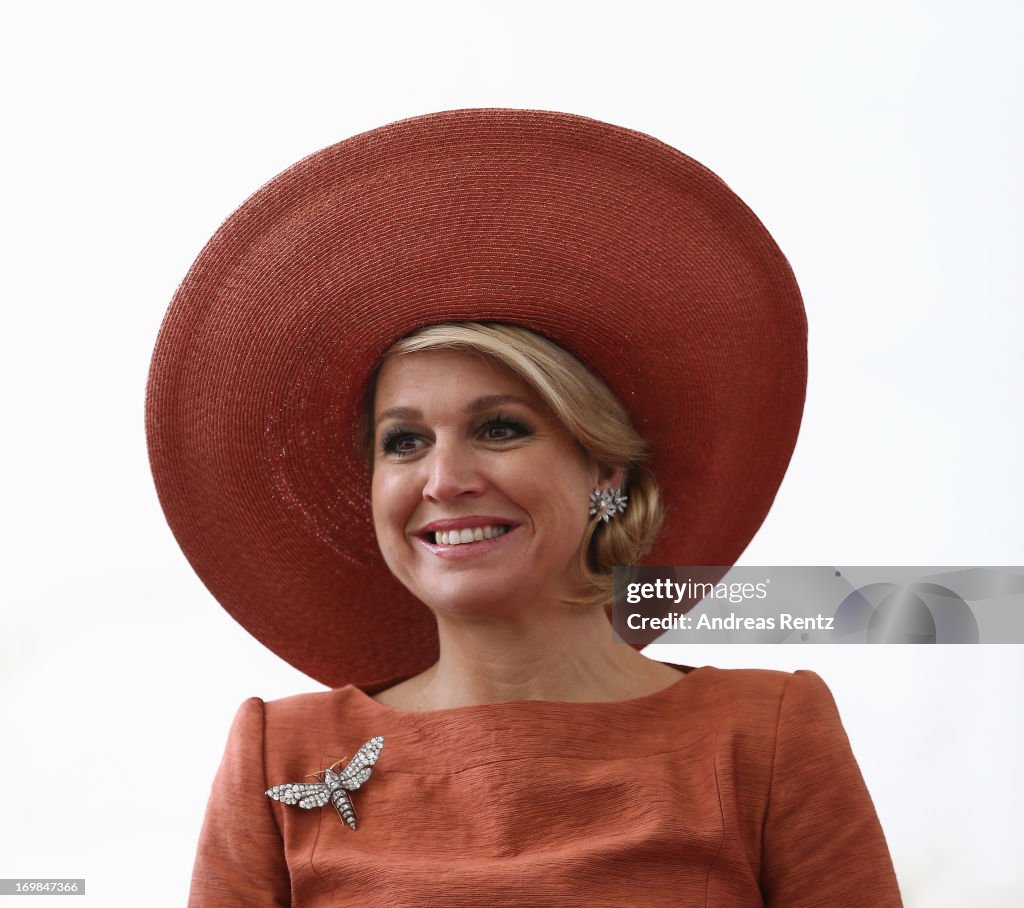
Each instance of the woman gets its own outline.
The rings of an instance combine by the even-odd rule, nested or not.
[[[692,669],[657,664],[613,640],[606,613],[614,564],[652,563],[732,565],[764,517],[790,458],[802,408],[806,364],[804,311],[789,266],[759,221],[712,173],[647,136],[570,115],[535,111],[473,110],[437,114],[390,125],[311,156],[270,183],[224,223],[180,287],[158,340],[146,401],[151,460],[168,520],[194,566],[221,603],[265,644],[334,690],[268,703],[252,698],[239,711],[208,807],[193,882],[194,905],[899,905],[900,901],[882,832],[827,689],[814,674]]]
[[[602,606],[610,600],[609,570],[614,563],[635,563],[649,549],[662,518],[656,486],[639,462],[645,446],[612,394],[578,360],[526,329],[500,325],[440,325],[418,331],[389,350],[372,382],[364,421],[372,478],[372,502],[377,541],[390,572],[436,615],[440,642],[440,660],[428,670],[377,695],[377,701],[404,709],[427,710],[511,699],[591,701],[626,699],[655,692],[680,678],[680,673],[614,642]],[[629,472],[629,506],[609,512],[612,524],[591,513],[604,490],[622,491]],[[539,378],[540,388],[530,385],[529,375]]]

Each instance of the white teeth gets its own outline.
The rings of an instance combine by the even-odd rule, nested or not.
[[[489,525],[472,529],[466,528],[460,530],[440,531],[435,534],[436,544],[443,545],[457,545],[486,540],[499,537],[508,531],[508,527],[503,525]]]

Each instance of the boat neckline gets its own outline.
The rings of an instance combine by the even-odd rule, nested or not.
[[[366,706],[380,713],[395,717],[434,717],[477,712],[514,711],[526,709],[539,710],[583,710],[590,709],[607,710],[642,707],[665,698],[670,698],[680,691],[693,673],[702,669],[695,667],[663,663],[682,672],[682,676],[660,689],[642,696],[615,700],[574,701],[543,699],[511,699],[426,710],[412,710],[380,703],[373,695],[361,686],[350,684],[341,690],[348,691]]]

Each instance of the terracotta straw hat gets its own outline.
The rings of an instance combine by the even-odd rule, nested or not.
[[[326,685],[378,684],[417,673],[437,659],[434,617],[391,576],[378,551],[371,518],[368,470],[355,440],[364,382],[381,354],[400,337],[423,325],[448,321],[497,321],[530,327],[571,351],[607,382],[651,444],[649,466],[660,483],[668,515],[660,538],[645,564],[732,565],[766,516],[791,456],[803,408],[806,377],[806,322],[800,294],[788,262],[760,221],[720,179],[693,159],[644,134],[562,112],[471,108],[398,121],[336,144],[297,163],[250,197],[216,232],[179,286],[159,333],[147,386],[146,423],[152,472],[169,525],[193,567],[218,601],[252,634],[287,661]]]

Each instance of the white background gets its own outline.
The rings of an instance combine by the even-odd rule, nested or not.
[[[464,106],[511,106],[571,111],[648,132],[708,164],[749,203],[786,251],[803,289],[810,321],[810,386],[803,433],[775,508],[742,561],[748,564],[1024,564],[1022,230],[1022,14],[1011,2],[707,3],[520,2],[514,4],[396,3],[11,4],[3,17],[3,333],[3,577],[0,652],[0,876],[86,877],[89,905],[182,905],[207,793],[234,710],[250,694],[270,698],[317,687],[260,647],[222,612],[185,562],[163,519],[149,475],[143,424],[143,385],[158,326],[177,283],[222,218],[271,176],[317,148],[400,117]],[[883,822],[908,906],[1007,906],[1024,896],[1022,649],[1009,646],[970,647],[658,648],[657,656],[682,663],[814,668],[831,684]]]

